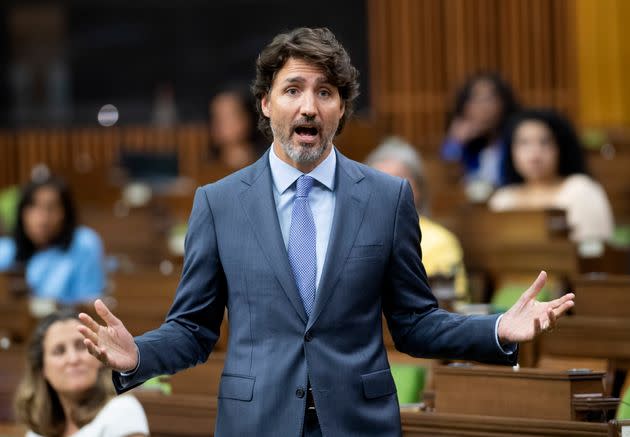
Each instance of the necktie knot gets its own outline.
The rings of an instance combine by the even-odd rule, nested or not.
[[[309,194],[313,186],[314,182],[314,178],[306,175],[302,175],[297,179],[296,190],[296,197],[308,197]]]

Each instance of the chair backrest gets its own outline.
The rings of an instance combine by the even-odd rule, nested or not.
[[[391,371],[396,385],[398,398],[400,404],[406,404],[421,402],[422,394],[424,389],[426,369],[424,367],[404,364],[391,364]]]
[[[630,419],[630,387],[625,392],[620,402],[617,412],[616,416],[617,420]]]

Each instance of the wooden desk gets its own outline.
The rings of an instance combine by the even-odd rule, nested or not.
[[[489,210],[484,206],[471,205],[462,210],[462,221],[460,229],[466,233],[462,235],[462,239],[474,245],[483,246],[497,242],[505,244],[522,244],[545,243],[555,240],[567,240],[569,230],[564,211],[555,209],[543,210],[494,212]]]
[[[96,231],[103,240],[106,252],[110,255],[115,255],[130,261],[135,265],[146,266],[158,266],[160,262],[171,257],[167,247],[166,234],[169,224],[168,219],[149,207],[133,208],[126,207],[124,203],[118,203],[117,206],[111,205],[109,209],[93,208],[84,208],[81,212],[82,221]]]
[[[558,323],[558,328],[553,332],[547,333],[538,338],[538,351],[540,355],[605,358],[616,361],[618,367],[630,369],[630,319],[609,319],[598,317],[576,316],[561,318]]]
[[[536,437],[622,437],[621,430],[622,426],[630,427],[630,421],[599,423],[534,419],[525,419],[501,417],[465,415],[442,413],[428,413],[408,411],[402,411],[401,416],[404,437],[460,437],[464,436],[473,437],[503,437],[507,436]]]
[[[112,287],[111,296],[116,300],[112,310],[125,324],[128,330],[134,335],[139,335],[149,330],[157,328],[162,324],[173,301],[179,280],[179,274],[175,272],[169,275],[163,275],[157,269],[137,271],[132,273],[112,275],[111,280]]]
[[[173,302],[180,279],[180,271],[175,271],[169,275],[163,275],[156,268],[151,270],[145,269],[129,273],[116,274],[111,276],[112,288],[111,296],[116,301],[111,309],[116,316],[121,319],[129,331],[134,335],[140,335],[150,330],[158,328],[164,321]],[[227,317],[224,317],[221,327],[221,335],[214,349],[216,351],[227,350],[228,328]]]
[[[30,314],[29,306],[27,298],[8,300],[0,303],[0,338],[4,337],[4,335],[8,336],[12,341],[23,342],[27,340],[31,333],[35,323],[34,319]]]
[[[575,394],[602,394],[604,390],[603,383],[603,372],[574,373],[525,368],[515,371],[510,367],[494,366],[440,366],[435,369],[435,410],[440,413],[448,413],[555,420],[577,420],[573,403]]]
[[[200,395],[173,395],[167,396],[156,393],[142,392],[134,392],[144,408],[147,416],[152,437],[206,437],[214,435],[214,430],[217,413],[217,401],[216,396]]]
[[[508,273],[523,273],[535,275],[544,267],[551,274],[561,276],[572,276],[578,273],[579,265],[576,247],[568,238],[568,229],[564,212],[560,210],[493,212],[481,206],[469,206],[461,211],[457,233],[461,240],[464,251],[467,270],[487,272],[497,279]]]
[[[22,377],[26,363],[26,349],[22,346],[13,346],[6,350],[0,349],[0,421],[10,421],[14,419],[13,414],[13,398],[18,384]]]
[[[605,318],[621,318],[630,319],[630,275],[616,275],[595,274],[581,276],[573,281],[577,304],[573,310],[574,314],[577,316],[600,317]]]
[[[525,437],[621,437],[621,426],[630,426],[630,421],[601,423],[496,417],[402,411],[401,416],[403,437],[460,437],[464,436],[475,437],[503,437],[507,435]],[[146,411],[152,437],[206,437],[214,435],[217,410],[217,399],[213,396],[173,395],[168,396],[152,393],[135,393]]]
[[[8,336],[10,340],[21,342],[25,341],[29,337],[35,321],[30,314],[29,305],[29,300],[23,279],[15,275],[4,273],[0,273],[0,338]]]

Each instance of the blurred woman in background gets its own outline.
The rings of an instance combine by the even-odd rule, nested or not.
[[[23,189],[17,210],[17,215],[13,238],[8,237],[0,238],[0,271],[16,268],[24,268],[25,278],[33,296],[53,300],[63,304],[73,304],[92,300],[102,295],[105,288],[105,275],[103,259],[103,246],[100,238],[94,231],[86,227],[77,225],[75,208],[67,186],[59,178],[48,177],[31,182]]]
[[[507,121],[519,108],[511,88],[497,73],[480,73],[469,78],[457,95],[453,111],[450,118],[447,136],[442,146],[442,156],[445,160],[462,162],[465,170],[466,178],[469,182],[481,181],[493,186],[498,186],[502,184],[501,165],[503,148],[501,142],[501,137]]]
[[[577,242],[597,240],[601,241],[609,239],[612,235],[614,226],[611,208],[605,192],[600,185],[587,175],[585,161],[581,145],[575,132],[568,120],[552,110],[527,110],[516,116],[507,130],[506,141],[507,152],[504,167],[507,185],[496,192],[489,201],[489,207],[496,211],[555,208],[566,210],[568,224],[571,228],[571,239]]]
[[[19,421],[29,427],[26,437],[140,437],[149,435],[147,420],[140,403],[131,395],[115,396],[111,378],[111,371],[104,368],[99,361],[88,353],[78,329],[80,322],[76,314],[68,310],[49,315],[41,321],[34,333],[28,348],[26,373],[17,391],[15,401],[16,415]]]
[[[269,145],[264,142],[257,128],[257,122],[258,118],[252,94],[246,86],[230,86],[215,95],[210,102],[209,107],[210,139],[210,158],[220,160],[230,170],[240,169],[254,162]]]

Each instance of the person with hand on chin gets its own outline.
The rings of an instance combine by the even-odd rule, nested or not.
[[[219,181],[198,189],[189,221],[183,272],[173,304],[162,327],[135,338],[100,300],[94,304],[104,326],[82,313],[80,329],[89,352],[114,370],[113,383],[121,393],[156,375],[175,372],[206,361],[219,337],[219,328],[227,306],[230,334],[227,354],[219,388],[215,435],[297,436],[401,436],[399,406],[382,336],[382,312],[398,349],[413,356],[467,359],[507,365],[517,363],[517,342],[528,340],[550,327],[573,305],[573,293],[545,304],[534,300],[547,278],[543,272],[511,310],[500,316],[464,316],[440,310],[429,287],[421,259],[418,219],[409,182],[389,176],[344,157],[332,143],[350,115],[358,90],[358,74],[344,48],[328,29],[301,28],[276,36],[258,57],[253,88],[259,111],[259,128],[271,138],[272,146],[258,162]]]

